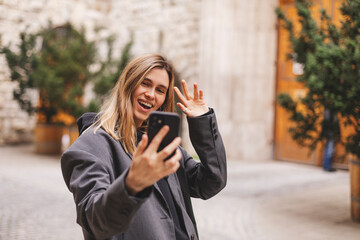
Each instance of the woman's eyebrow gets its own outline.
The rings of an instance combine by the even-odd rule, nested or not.
[[[161,84],[159,87],[164,88],[166,90],[169,88],[167,87],[166,86]]]
[[[159,87],[164,88],[166,91],[168,88],[168,87],[164,85],[160,84]],[[150,81],[152,83],[154,82],[149,78],[145,77],[144,80],[145,81]]]

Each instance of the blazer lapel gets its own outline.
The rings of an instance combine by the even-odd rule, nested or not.
[[[183,198],[178,180],[175,176],[177,176],[174,174],[172,174],[167,177],[167,181],[170,187],[171,192],[173,196],[175,203],[182,208],[186,205],[185,204]]]
[[[179,206],[180,206],[181,210],[183,211],[185,205],[182,194],[181,195],[181,190],[179,186],[180,186],[177,179],[175,174],[172,174],[167,177],[166,176],[166,181],[167,181],[170,187],[170,190],[171,192],[176,205]],[[156,195],[159,197],[161,203],[162,203],[169,213],[170,214],[169,206],[168,205],[157,183],[155,183],[154,186]]]
[[[181,211],[184,221],[188,236],[190,237],[191,233],[195,233],[196,231],[192,221],[189,216],[186,210],[185,205],[184,199],[182,194],[179,181],[176,174],[171,174],[167,179],[169,185],[174,199],[175,203],[176,204],[180,207]]]
[[[172,174],[167,177],[166,176],[166,181],[167,181],[170,187],[170,190],[173,196],[175,203],[183,208],[185,205],[181,191],[180,186],[176,177],[175,178],[175,174]],[[168,209],[168,204],[167,206],[166,201],[157,183],[155,183],[154,186],[155,189],[161,197],[162,198],[162,202],[165,203],[165,204]]]
[[[155,189],[154,191],[155,195],[159,198],[161,203],[168,213],[170,216],[170,212],[168,204],[166,202],[165,198],[162,193],[157,183],[154,184],[154,189]]]

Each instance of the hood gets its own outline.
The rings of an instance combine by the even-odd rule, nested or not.
[[[96,113],[91,112],[83,114],[79,119],[78,117],[77,123],[79,134],[80,135],[92,124],[96,121],[96,119],[97,113]]]

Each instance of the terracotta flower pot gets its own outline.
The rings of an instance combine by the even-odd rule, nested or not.
[[[64,126],[63,139],[63,148],[62,150],[64,151],[73,144],[78,137],[79,135],[77,127],[77,125],[73,124],[65,127]]]
[[[52,124],[38,123],[35,128],[35,149],[36,153],[43,154],[61,154],[63,128],[63,126],[58,124]]]

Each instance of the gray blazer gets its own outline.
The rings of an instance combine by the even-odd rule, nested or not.
[[[79,136],[72,146],[63,153],[61,160],[61,165],[64,179],[69,189],[73,194],[77,212],[77,221],[82,227],[85,239],[97,239],[166,240],[175,239],[174,223],[170,214],[169,208],[157,184],[146,189],[135,197],[129,195],[125,187],[125,180],[131,161],[131,156],[124,151],[120,141],[116,141],[101,128],[94,134],[93,129],[89,129]],[[225,149],[218,129],[215,114],[212,109],[210,113],[202,116],[188,119],[190,138],[194,148],[200,158],[201,162],[195,161],[180,147],[182,153],[181,166],[178,171],[182,172],[184,177],[178,174],[169,175],[167,180],[175,200],[181,209],[189,239],[198,239],[196,225],[193,215],[190,197],[207,199],[213,196],[226,186],[227,175]],[[84,125],[78,128],[85,129]]]

